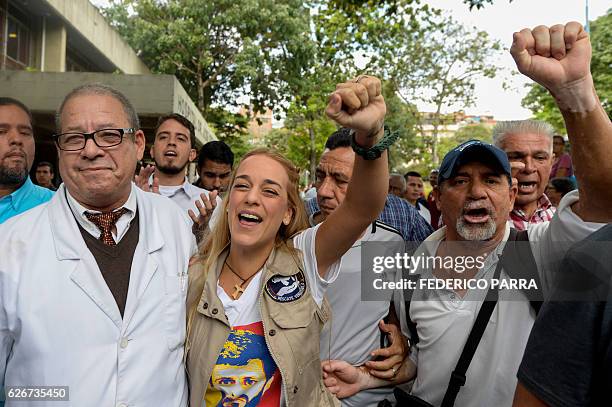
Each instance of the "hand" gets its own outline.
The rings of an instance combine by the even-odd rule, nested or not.
[[[526,165],[522,162],[518,161],[510,161],[511,169],[511,174],[512,187],[518,189],[518,173],[524,169]]]
[[[379,79],[361,74],[356,80],[338,84],[335,91],[330,96],[326,110],[326,114],[341,126],[355,130],[356,143],[366,148],[373,146],[382,132],[386,110],[385,102],[381,92],[381,83]]]
[[[135,175],[134,181],[137,187],[141,189],[146,192],[151,192],[159,194],[159,181],[155,173],[155,165],[148,165],[146,166],[142,166],[139,172],[139,174]],[[152,174],[153,176],[153,182],[150,186],[149,181]]]
[[[335,395],[339,399],[349,397],[367,388],[367,384],[369,376],[366,370],[362,367],[355,367],[344,361],[340,360],[327,360],[321,362],[323,373],[323,380],[325,385],[331,393]]]
[[[394,324],[387,324],[383,321],[380,321],[379,326],[380,330],[387,334],[389,338],[390,345],[386,348],[378,349],[372,352],[372,357],[385,358],[381,361],[368,361],[365,365],[368,369],[370,374],[378,378],[387,380],[392,379],[396,376],[409,350],[406,338],[401,333],[399,328]]]
[[[204,193],[200,194],[200,199],[195,201],[195,204],[199,213],[197,216],[193,210],[189,209],[188,214],[193,222],[192,231],[199,242],[205,233],[213,213],[217,205],[217,199],[218,191],[214,190],[209,192],[208,196]]]
[[[556,99],[562,109],[567,107],[571,110],[580,110],[585,107],[578,105],[577,101],[587,104],[586,108],[592,109],[595,101],[592,79],[590,71],[591,47],[588,34],[584,30],[581,24],[576,22],[571,22],[565,25],[556,25],[552,27],[538,26],[532,30],[524,29],[513,35],[513,42],[510,52],[516,63],[518,70],[522,73],[548,89]]]

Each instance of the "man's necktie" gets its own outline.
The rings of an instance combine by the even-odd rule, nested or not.
[[[121,208],[118,210],[113,212],[99,213],[91,213],[85,212],[85,216],[89,220],[96,225],[101,232],[99,239],[105,244],[110,246],[117,245],[112,235],[112,230],[119,218],[128,211],[126,208]]]

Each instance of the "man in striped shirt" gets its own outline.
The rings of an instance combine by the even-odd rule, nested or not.
[[[493,130],[493,141],[495,145],[505,151],[510,161],[521,161],[525,167],[517,174],[518,184],[518,193],[514,206],[509,217],[517,230],[526,230],[530,225],[550,221],[555,213],[555,208],[544,192],[548,182],[553,160],[553,140],[554,130],[548,123],[534,120],[524,120],[520,121],[499,121]]]

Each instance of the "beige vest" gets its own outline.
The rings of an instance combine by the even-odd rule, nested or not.
[[[327,391],[322,380],[319,346],[320,333],[331,312],[326,300],[318,307],[311,295],[311,290],[306,279],[306,290],[300,298],[289,302],[276,302],[266,290],[266,282],[275,275],[289,276],[304,272],[302,262],[284,245],[279,248],[274,249],[263,268],[258,305],[262,318],[265,339],[271,354],[281,373],[283,390],[287,407],[340,406],[339,401]],[[227,252],[220,256],[213,273],[209,273],[189,333],[186,361],[189,381],[191,407],[201,407],[213,368],[230,332],[230,327],[221,301],[216,292],[218,278]],[[200,262],[191,266],[189,274],[200,272],[203,266]]]

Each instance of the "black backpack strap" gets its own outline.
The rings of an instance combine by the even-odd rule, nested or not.
[[[466,373],[498,300],[498,290],[490,289],[480,309],[474,324],[454,370],[452,374],[441,407],[452,407],[461,388],[466,383]],[[498,279],[503,268],[510,277],[517,278],[535,278],[539,288],[540,286],[536,263],[530,246],[525,244],[517,244],[517,242],[529,242],[527,230],[521,231],[511,228],[509,237],[495,270],[494,279]],[[531,305],[537,314],[543,302],[532,300]]]
[[[410,319],[410,306],[411,300],[414,290],[407,289],[403,291],[407,327],[410,334],[410,346],[416,345],[419,341],[417,328],[415,323]],[[405,248],[406,252],[412,257],[422,242],[407,241],[409,242],[405,242],[406,247]],[[420,278],[421,278],[421,274],[413,274],[404,269],[402,272],[402,277],[410,281],[417,285]]]
[[[442,402],[441,407],[452,407],[461,388],[466,383],[466,373],[486,328],[491,315],[497,303],[498,297],[498,289],[490,289],[487,293],[486,297],[481,306],[475,322],[471,330],[455,368],[451,374],[450,380]],[[493,278],[498,279],[501,272],[502,266],[501,262],[498,262]]]
[[[415,323],[411,320],[410,315],[410,306],[411,300],[414,290],[409,290],[404,290],[404,300],[406,319],[407,327],[410,334],[410,346],[416,345],[419,341],[417,328]],[[403,278],[405,278],[410,281],[414,281],[416,284],[420,278],[420,274],[409,274]]]
[[[509,237],[500,260],[503,264],[503,268],[509,277],[516,279],[534,280],[538,288],[542,287],[534,256],[529,243],[528,233],[527,230],[518,231],[511,227]],[[537,315],[543,303],[543,294],[540,288],[538,291],[523,291],[529,300],[531,306]]]

